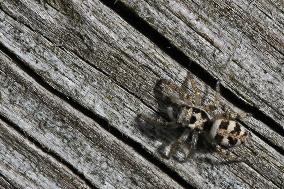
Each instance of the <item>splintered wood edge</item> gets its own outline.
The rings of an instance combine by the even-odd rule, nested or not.
[[[172,63],[173,61],[164,54],[161,52],[154,46],[146,40],[140,35],[137,35],[130,27],[129,29],[127,25],[123,27],[128,28],[131,32],[131,34],[127,33],[130,35],[136,34],[130,38],[142,38],[142,40],[138,40],[137,43],[134,39],[135,44],[132,44],[135,50],[135,45],[139,46],[141,42],[142,41],[143,41],[142,45],[147,49],[148,48],[153,48],[155,49],[155,53],[154,54],[150,53],[146,53],[148,59],[143,59],[140,57],[133,57],[133,59],[130,57],[120,57],[119,61],[124,61],[128,64],[133,67],[133,65],[131,65],[131,61],[138,61],[134,58],[140,59],[138,60],[146,67],[134,66],[134,69],[141,70],[137,72],[140,76],[143,71],[156,73],[151,75],[152,79],[149,75],[145,75],[147,79],[147,83],[145,83],[145,79],[141,78],[136,78],[141,80],[136,81],[137,83],[142,84],[148,85],[142,91],[138,91],[141,93],[136,92],[138,89],[131,90],[131,88],[127,88],[127,84],[132,84],[132,85],[129,86],[133,87],[137,87],[131,83],[129,77],[128,78],[128,80],[118,80],[120,76],[124,76],[119,74],[122,72],[118,72],[119,73],[110,70],[106,70],[104,66],[99,64],[100,63],[99,61],[92,63],[96,66],[104,71],[105,73],[110,74],[109,78],[105,77],[104,74],[99,73],[96,69],[93,68],[88,66],[85,62],[81,63],[79,62],[83,61],[79,59],[73,54],[69,55],[73,58],[66,58],[66,55],[61,55],[58,57],[63,58],[65,58],[70,61],[72,62],[72,61],[76,60],[76,62],[80,63],[79,67],[81,67],[80,69],[84,70],[82,73],[88,74],[88,78],[90,83],[83,83],[83,86],[87,86],[91,83],[95,81],[93,77],[90,75],[95,74],[96,74],[97,78],[99,78],[107,84],[106,88],[109,88],[107,89],[100,89],[103,95],[99,94],[94,95],[104,99],[103,101],[107,102],[106,104],[115,105],[112,107],[116,109],[112,110],[111,111],[111,107],[103,107],[103,109],[110,111],[110,112],[107,116],[106,112],[102,111],[102,106],[98,107],[94,106],[94,104],[90,104],[93,102],[87,102],[89,101],[93,101],[89,99],[94,99],[93,95],[89,94],[88,99],[84,100],[85,97],[82,93],[78,92],[75,93],[70,91],[70,89],[63,89],[64,93],[71,97],[72,97],[81,104],[87,107],[92,110],[97,114],[108,119],[112,125],[119,128],[121,132],[134,139],[145,146],[148,150],[153,152],[153,150],[159,146],[160,142],[157,141],[153,143],[153,140],[145,139],[145,137],[141,136],[139,136],[139,131],[138,133],[136,129],[132,130],[133,128],[129,125],[133,125],[130,120],[132,120],[136,117],[134,112],[138,113],[142,111],[146,113],[148,112],[151,113],[151,109],[150,109],[139,102],[140,101],[137,102],[138,99],[135,100],[136,97],[131,95],[125,91],[124,91],[115,85],[114,85],[110,83],[114,81],[124,88],[128,89],[129,91],[135,91],[135,96],[141,96],[143,102],[152,107],[155,108],[155,106],[153,106],[154,100],[153,95],[151,94],[146,94],[149,93],[145,91],[151,90],[156,80],[156,79],[161,78],[173,79],[178,82],[183,80],[184,74],[180,74],[182,73],[186,73],[184,69],[180,67],[176,63]],[[50,64],[51,68],[52,68],[49,73],[47,73],[44,70],[41,66],[37,67],[36,66],[30,58],[32,57],[26,57],[22,55],[20,56],[25,62],[29,63],[29,66],[33,69],[37,70],[38,73],[43,77],[55,88],[59,90],[62,90],[60,86],[61,81],[55,80],[55,77],[49,75],[50,72],[51,73],[58,75],[58,73],[53,72],[53,66],[51,66],[51,63],[42,58],[34,52],[33,51],[33,56],[38,57],[40,62],[41,60],[44,64],[48,65]],[[199,163],[195,169],[190,168],[190,163],[195,164],[197,163],[191,161],[187,166],[176,165],[174,166],[175,162],[169,162],[162,159],[160,160],[164,161],[171,167],[180,174],[187,179],[189,178],[196,179],[189,182],[191,182],[197,184],[195,185],[204,186],[201,180],[205,178],[198,177],[196,174],[193,178],[191,172],[191,170],[194,175],[197,171],[201,171],[199,169],[205,166]],[[47,41],[39,36],[37,41],[39,44],[35,43],[38,45],[36,48],[41,48],[45,49],[45,52],[48,48],[53,53],[54,49],[50,48],[49,43],[50,45],[50,41]],[[230,173],[229,172],[233,171],[235,175],[237,175],[242,178],[242,172],[238,172],[238,165],[235,169],[231,169],[228,173],[227,169],[223,167],[224,169],[222,177],[231,176]],[[80,54],[80,55],[84,55],[86,60],[90,62],[96,60],[95,56],[91,57],[86,57],[83,50],[77,49]],[[12,44],[9,40],[12,40],[15,44],[15,42],[13,39],[9,39],[8,41],[5,41],[6,45]],[[126,73],[131,70],[130,68],[127,72],[124,70],[123,73],[127,74],[122,78],[127,78],[126,76],[130,76]],[[268,148],[268,151],[272,151],[274,153],[273,149],[270,148],[264,144],[265,148]],[[208,173],[212,174],[211,173],[218,170],[211,170],[210,168],[210,172],[208,169]],[[63,52],[59,49],[55,49],[57,50],[58,50],[58,54],[62,54]],[[143,98],[143,94],[148,97],[152,97],[149,99]],[[15,47],[10,47],[11,51],[15,51]],[[265,174],[265,172],[262,172],[262,175],[268,176],[271,180],[270,176]],[[46,31],[47,36],[51,34],[50,31]],[[127,113],[124,115],[120,115],[118,118],[119,113]],[[29,47],[29,45],[24,45],[24,49]],[[105,53],[109,55],[108,56],[112,57],[113,54]],[[109,65],[106,58],[106,65],[109,66],[110,64]],[[71,64],[73,65],[77,67],[78,68],[78,64]],[[208,183],[208,187],[209,186],[213,187],[214,186]],[[73,75],[75,76],[70,76],[73,77],[80,78],[80,77]],[[220,184],[221,180],[215,183]],[[119,95],[122,97],[117,98],[117,95]],[[276,161],[276,162],[281,161],[283,161],[278,159]],[[245,177],[241,180],[246,181]],[[91,33],[87,33],[92,36],[93,34]],[[59,76],[63,78],[67,76]],[[259,180],[255,178],[250,178],[253,180],[254,179]],[[152,62],[152,65],[147,63]],[[21,44],[16,43],[17,46]],[[66,64],[62,62],[61,62],[60,64]],[[122,125],[121,121],[125,123]],[[95,104],[98,105],[99,101]],[[82,28],[82,31],[84,31],[84,28]],[[101,33],[103,32],[101,31],[97,31]],[[26,35],[26,36],[28,40],[28,35]],[[80,45],[80,41],[76,41],[79,43]],[[130,113],[130,116],[126,115]],[[68,45],[66,48],[69,49]],[[30,33],[29,35],[34,35]],[[43,46],[45,44],[48,46]],[[82,67],[87,67],[85,69]],[[111,101],[109,99],[113,98]],[[250,171],[250,177],[251,175],[252,171],[251,173]],[[267,183],[269,182],[265,183],[263,184],[269,184]],[[112,52],[110,51],[105,51],[108,52]],[[58,56],[58,55],[55,54],[55,56]],[[203,175],[206,177],[206,174]],[[115,22],[118,20],[114,20]],[[67,68],[67,67],[65,69],[69,70]],[[122,103],[122,105],[120,104],[118,103]],[[266,163],[268,162],[264,162],[262,163]],[[24,33],[27,32],[26,30]],[[111,112],[113,115],[110,114]],[[119,121],[117,120],[122,119]],[[264,178],[259,177],[262,179]],[[209,179],[210,181],[210,178],[206,178]],[[121,21],[118,22],[121,23]],[[89,28],[91,28],[90,25]],[[125,30],[122,31],[125,32]],[[105,32],[104,35],[106,35]],[[108,90],[111,89],[111,91]],[[104,92],[107,91],[107,93]],[[122,29],[121,27],[120,30]],[[115,67],[110,67],[113,68]],[[124,84],[122,83],[125,82]],[[127,107],[124,106],[126,105]],[[204,169],[203,172],[204,174]],[[217,178],[216,176],[215,179]],[[197,180],[200,179],[199,181]]]

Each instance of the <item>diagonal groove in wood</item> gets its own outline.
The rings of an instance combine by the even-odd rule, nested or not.
[[[94,120],[107,131],[114,135],[117,138],[133,148],[137,152],[140,154],[150,162],[154,164],[162,170],[168,175],[180,184],[186,188],[194,188],[189,182],[185,180],[177,173],[173,170],[164,165],[160,160],[153,156],[147,151],[144,148],[141,144],[132,139],[127,137],[123,137],[123,133],[122,133],[116,128],[110,125],[107,120],[93,113],[93,112],[82,106],[71,98],[66,97],[66,96],[55,89],[48,84],[36,73],[31,69],[24,63],[16,64],[27,73],[41,85],[49,91],[68,103],[75,109],[81,112],[85,115],[93,119]],[[0,49],[11,58],[15,60],[15,62],[23,62],[7,48],[0,43]],[[72,52],[77,56],[85,62],[99,71],[105,75],[108,76],[104,71],[91,64],[75,52]],[[153,108],[144,103],[143,100],[127,89],[125,87],[118,84],[118,85],[130,94],[134,96],[138,99],[144,104],[148,107],[153,110]],[[34,31],[29,25],[23,24],[32,31]],[[47,37],[43,36],[46,40],[51,41]],[[12,17],[14,16],[9,15]],[[109,79],[113,80],[112,78]]]
[[[95,65],[90,63],[88,60],[83,57],[77,52],[73,50],[70,50],[70,53],[71,52],[75,54],[77,56],[82,60],[92,67],[94,68],[108,77],[127,92],[135,97],[145,105],[149,108],[155,111],[153,108],[146,103],[145,103],[143,99],[142,99],[133,92],[128,89],[122,85],[121,85],[111,77],[110,77],[108,73],[106,73],[106,72]],[[27,24],[25,23],[21,23],[26,27],[30,29],[31,31],[41,33],[38,31],[36,31]],[[1,6],[0,5],[0,10],[1,10],[6,13],[10,16],[15,20],[18,20],[12,15],[11,15],[7,12],[1,8]],[[47,37],[41,34],[40,34],[43,38],[52,43],[52,41]],[[58,46],[59,49],[65,50],[61,46]],[[68,52],[69,50],[66,50]],[[104,40],[103,38],[102,40]]]
[[[246,125],[243,121],[239,120],[239,121],[242,125],[246,127],[246,129],[247,129],[252,133],[268,144],[270,146],[280,153],[280,154],[284,155],[284,149],[281,148],[273,143],[262,135],[256,131],[252,129],[248,128],[250,127]]]
[[[13,189],[18,189],[19,188],[13,185],[0,171],[0,178],[2,178],[4,180],[4,182],[6,182],[8,185],[11,186]],[[1,188],[1,185],[0,185],[0,188]],[[5,187],[7,187],[7,185]],[[0,183],[1,184],[1,183]],[[10,188],[10,187],[9,188]]]
[[[123,3],[117,2],[114,5],[114,1],[99,0],[114,11],[133,27],[144,35],[175,60],[180,64],[190,70],[195,76],[199,78],[214,89],[217,82],[217,80],[211,75],[202,67],[188,57],[180,50],[175,46],[166,38],[145,21],[141,18],[129,8],[124,5]],[[221,92],[223,97],[237,107],[245,111],[250,113],[257,119],[264,123],[268,126],[273,130],[278,133],[282,136],[284,136],[284,128],[274,120],[270,117],[261,111],[257,108],[247,103],[239,97],[233,92],[229,89],[221,85]]]
[[[18,68],[19,67],[24,71],[38,83],[50,92],[69,104],[75,109],[81,112],[86,116],[94,120],[104,129],[120,140],[134,149],[138,153],[150,162],[154,164],[165,173],[181,185],[186,188],[194,188],[192,185],[173,170],[168,167],[154,156],[149,153],[140,143],[134,140],[129,137],[123,137],[123,133],[122,133],[116,128],[109,124],[107,120],[94,113],[90,110],[84,107],[77,102],[70,98],[69,98],[59,91],[52,87],[47,83],[36,73],[26,65],[26,63],[21,60],[12,52],[0,43],[0,49],[17,63]],[[65,161],[59,156],[55,153],[47,150],[44,146],[31,137],[28,138],[45,152],[51,155],[60,162],[60,161],[64,162],[63,164],[65,165],[83,180],[90,186],[92,186],[91,182],[81,173],[77,170],[72,165]],[[0,118],[10,123],[9,126],[14,124],[0,115]],[[13,127],[19,131],[23,136],[25,131],[20,131],[16,126]]]
[[[34,138],[28,135],[19,127],[8,119],[2,115],[0,113],[0,119],[15,130],[21,135],[25,138],[27,139],[31,142],[40,150],[49,155],[68,168],[73,174],[77,176],[84,181],[86,185],[87,185],[91,188],[96,188],[84,175],[71,164],[66,161],[57,154],[54,152],[50,150],[39,142]]]
[[[176,75],[173,76],[173,75],[172,75],[169,73],[169,75],[166,75],[169,76],[170,78],[177,78],[175,77]],[[42,76],[44,78],[47,79],[47,81],[51,81],[47,79],[46,77]],[[34,68],[32,68],[32,66],[29,66],[30,67],[30,69],[33,69],[34,70]],[[166,68],[162,69],[164,71],[166,72],[166,70],[164,70]],[[165,74],[163,74],[163,78],[165,76]],[[57,90],[62,91],[61,90],[57,88]],[[88,58],[84,57],[85,59],[88,59]],[[25,62],[26,64],[28,64],[28,62]],[[54,85],[51,84],[51,86],[53,86],[54,87]],[[101,115],[100,113],[97,114]],[[39,73],[39,75],[42,75]],[[103,74],[100,74],[100,75],[103,75]],[[75,96],[74,99],[76,99]],[[69,51],[71,51],[68,49]],[[182,69],[184,71],[184,69]],[[68,78],[70,78],[69,76]],[[125,86],[124,84],[123,86]],[[72,94],[71,95],[73,97]],[[80,104],[82,104],[79,102]],[[116,125],[113,125],[116,126]],[[21,58],[22,59],[22,57]],[[89,60],[91,62],[91,61]],[[128,88],[128,89],[130,89]],[[5,43],[4,43],[5,44]],[[66,49],[65,50],[66,50]],[[14,52],[14,51],[13,51]],[[91,59],[92,60],[92,59]],[[95,70],[95,69],[94,69]],[[110,76],[111,76],[111,75]],[[48,77],[48,76],[47,77]],[[116,83],[117,83],[117,82]],[[57,87],[57,86],[56,87]],[[126,87],[127,88],[127,87]],[[122,90],[121,90],[122,91]],[[143,98],[144,99],[144,98]],[[148,103],[149,104],[149,103]],[[85,107],[85,106],[84,106]],[[88,107],[88,106],[87,106]],[[125,136],[124,136],[125,137]],[[134,140],[135,140],[135,139]],[[140,143],[139,143],[140,144]]]

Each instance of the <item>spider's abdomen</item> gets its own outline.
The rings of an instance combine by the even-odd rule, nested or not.
[[[229,147],[233,147],[242,144],[240,143],[244,143],[248,135],[248,133],[245,128],[235,121],[234,120],[218,119],[214,121],[213,120],[212,125],[209,134],[211,139],[212,139],[218,144],[221,146],[229,148]]]

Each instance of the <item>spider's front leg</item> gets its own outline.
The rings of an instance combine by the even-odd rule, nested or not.
[[[196,85],[196,83],[193,77],[190,73],[191,72],[187,72],[187,75],[181,87],[181,92],[182,90],[184,94],[186,94],[186,90],[189,85],[189,83],[191,84],[194,95],[194,105],[196,106],[200,106],[201,104],[201,94],[200,90]]]
[[[215,91],[215,95],[213,103],[206,106],[205,109],[206,111],[211,112],[217,109],[220,105],[220,81],[218,80],[216,84]]]
[[[196,148],[199,136],[199,132],[197,131],[193,131],[191,137],[190,143],[188,144],[184,144],[182,147],[182,151],[184,155],[184,156],[183,160],[179,160],[182,162],[186,162],[190,157],[194,157],[194,156],[196,152]]]
[[[197,143],[199,134],[198,131],[193,131],[190,129],[186,129],[183,133],[177,140],[178,141],[173,142],[165,148],[166,153],[165,154],[166,157],[169,158],[174,155],[179,151],[182,152],[183,156],[184,157],[177,159],[181,162],[184,162],[188,160],[189,157],[193,157],[195,153]],[[191,139],[190,144],[186,144],[186,141],[191,134]]]
[[[169,158],[173,156],[178,151],[180,146],[183,146],[187,139],[191,133],[191,130],[189,129],[185,129],[181,136],[175,141],[171,142],[168,146],[166,146],[164,150],[164,154],[163,155],[167,158]]]
[[[242,120],[246,118],[251,116],[251,114],[250,113],[242,112],[236,112],[230,108],[226,106],[223,106],[222,108],[224,111],[223,117],[228,120],[235,120],[237,119]]]
[[[192,105],[191,98],[191,97],[178,86],[168,80],[161,80],[160,83],[160,90],[162,97],[163,100],[165,101],[169,101],[169,104],[174,104],[179,106],[186,105]]]
[[[141,121],[143,120],[144,121],[148,124],[156,126],[164,127],[169,128],[177,128],[178,126],[175,121],[171,121],[169,122],[164,120],[160,118],[154,118],[141,114],[139,115],[138,116],[138,120]]]

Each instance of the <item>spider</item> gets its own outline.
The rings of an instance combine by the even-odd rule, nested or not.
[[[164,155],[169,158],[180,150],[182,150],[184,157],[184,162],[189,156],[193,156],[196,150],[196,145],[199,137],[202,136],[205,144],[209,144],[213,149],[222,153],[223,149],[234,147],[239,145],[245,142],[250,134],[246,129],[237,122],[237,119],[244,119],[249,114],[243,113],[238,113],[234,112],[219,102],[220,94],[220,82],[218,81],[216,85],[214,101],[208,105],[202,105],[200,91],[196,85],[195,81],[188,71],[186,78],[180,87],[171,82],[163,79],[158,82],[158,87],[160,91],[159,99],[163,101],[166,106],[163,111],[167,114],[169,122],[161,119],[150,118],[144,115],[139,116],[146,122],[168,128],[184,128],[184,130],[180,137],[175,141],[172,141],[169,145],[165,147]],[[220,107],[223,109],[224,113],[211,116],[211,114]],[[193,92],[191,97],[186,91],[189,84],[191,84]],[[188,148],[185,148],[187,139],[191,139]]]

